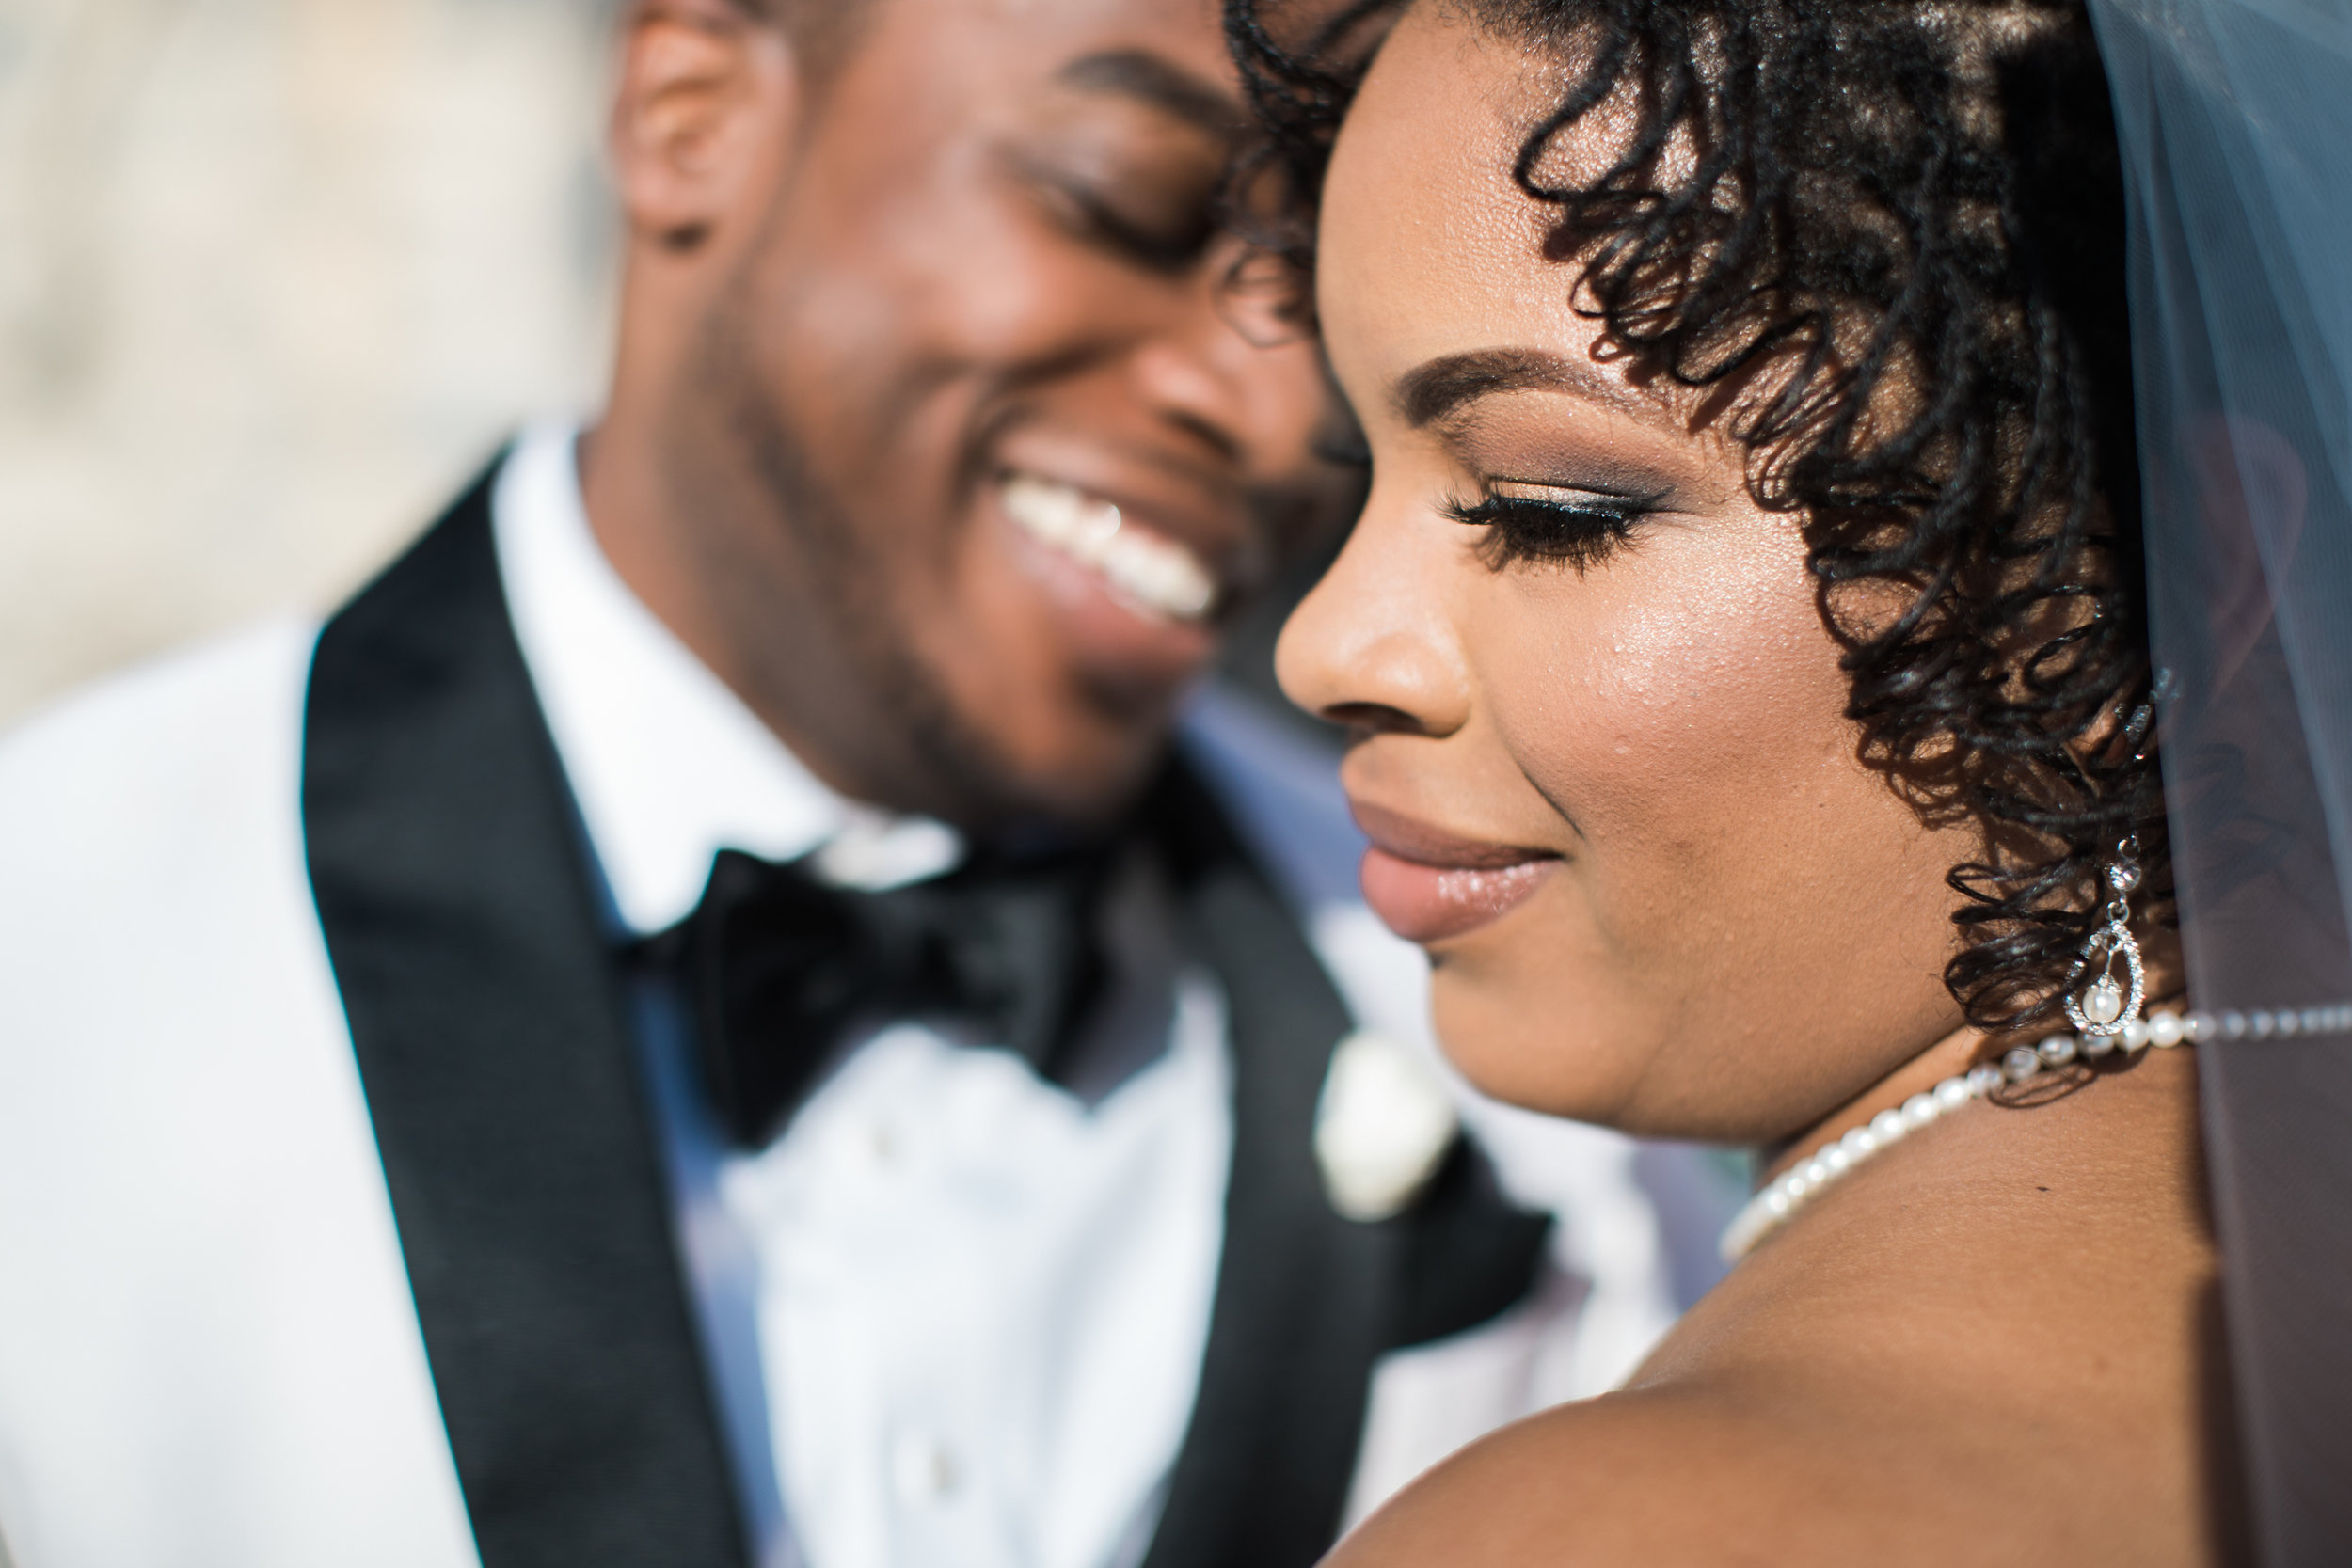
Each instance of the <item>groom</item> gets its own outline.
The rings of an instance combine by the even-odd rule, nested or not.
[[[1418,974],[1344,894],[1350,845],[1312,756],[1229,695],[1206,698],[1168,742],[1225,614],[1328,519],[1342,486],[1315,452],[1327,409],[1317,359],[1234,293],[1213,199],[1240,117],[1211,8],[1183,0],[782,0],[757,15],[718,0],[646,0],[628,19],[611,140],[629,235],[617,372],[599,423],[528,433],[382,578],[324,624],[271,626],[119,681],[34,724],[0,754],[0,1528],[24,1564],[747,1565],[1306,1565],[1333,1537],[1354,1485],[1444,1407],[1466,1431],[1514,1413],[1502,1389],[1545,1224],[1503,1201],[1411,1052]],[[1661,1292],[1637,1247],[1632,1278],[1591,1289]]]

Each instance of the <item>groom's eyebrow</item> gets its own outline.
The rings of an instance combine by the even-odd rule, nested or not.
[[[1585,359],[1534,348],[1495,348],[1457,353],[1425,361],[1400,378],[1395,396],[1397,409],[1407,424],[1416,429],[1428,426],[1469,403],[1484,397],[1522,390],[1543,390],[1574,395],[1640,416],[1654,417],[1664,404],[1645,396],[1619,378]]]
[[[1239,135],[1248,121],[1241,102],[1230,91],[1155,54],[1138,48],[1097,52],[1073,60],[1056,74],[1062,83],[1080,89],[1130,98],[1225,141]]]

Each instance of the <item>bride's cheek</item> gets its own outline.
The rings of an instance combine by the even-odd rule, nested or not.
[[[1798,969],[1812,935],[1756,915],[1809,879],[1797,863],[1822,856],[1821,823],[1884,810],[1878,784],[1856,771],[1837,649],[1821,626],[1799,548],[1765,534],[1749,547],[1684,540],[1652,557],[1492,594],[1475,622],[1474,655],[1497,739],[1523,778],[1567,823],[1573,847],[1562,874],[1493,946],[1451,979],[1458,1037],[1474,1043],[1485,1014],[1517,1005],[1553,1021],[1541,1065],[1556,1095],[1607,1100],[1635,1074],[1678,1101],[1680,1080],[1705,1081],[1738,1048],[1743,1025],[1783,1004],[1770,976]],[[1535,1073],[1540,1064],[1495,1062],[1490,1070]]]
[[[1492,703],[1496,732],[1522,772],[1573,826],[1585,862],[1629,900],[1679,907],[1693,895],[1677,887],[1686,877],[1734,875],[1721,861],[1753,859],[1739,827],[1805,782],[1850,745],[1837,651],[1819,621],[1799,551],[1713,548],[1714,541],[1679,539],[1591,573],[1499,598],[1486,617],[1490,672],[1479,683]]]

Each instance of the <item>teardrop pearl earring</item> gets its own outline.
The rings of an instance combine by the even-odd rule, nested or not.
[[[2145,974],[2139,946],[2129,927],[2129,895],[2141,882],[2135,838],[2127,838],[2117,845],[2116,859],[2105,868],[2104,879],[2109,894],[2104,911],[2106,921],[2089,934],[2068,983],[2061,1006],[2070,1023],[2084,1036],[2113,1035],[2139,1017],[2145,995]]]

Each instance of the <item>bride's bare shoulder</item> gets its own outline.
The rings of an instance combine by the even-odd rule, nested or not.
[[[1766,1424],[1746,1422],[1717,1402],[1663,1389],[1605,1395],[1529,1418],[1478,1441],[1426,1474],[1393,1498],[1327,1560],[1326,1568],[1494,1568],[1686,1564],[1749,1562],[1778,1517],[1802,1516],[1792,1485],[1818,1506],[1821,1497],[1804,1474],[1807,1466],[1779,1459]]]
[[[2100,1421],[2082,1428],[2058,1410],[2021,1423],[2016,1399],[1972,1400],[1924,1366],[1910,1384],[1776,1373],[1769,1369],[1660,1382],[1551,1410],[1500,1430],[1437,1466],[1392,1499],[1327,1559],[1324,1568],[1740,1568],[1792,1562],[2027,1568],[2090,1561],[2187,1566],[2210,1561],[2215,1548],[2191,1465],[2143,1431],[2137,1439]],[[2069,1456],[2129,1453],[2133,1462],[2080,1467]],[[2034,1476],[2067,1474],[2065,1486],[2035,1485]]]
[[[1931,1543],[1969,1542],[1957,1558],[1970,1562],[2042,1561],[2035,1521],[1991,1519],[1981,1481],[1954,1483],[1951,1454],[1905,1443],[1881,1420],[1872,1442],[1853,1441],[1858,1423],[1786,1389],[1658,1386],[1583,1401],[1522,1420],[1470,1446],[1403,1491],[1327,1560],[1326,1568],[1698,1568],[1798,1561],[1827,1563],[1941,1560],[1953,1555]]]

